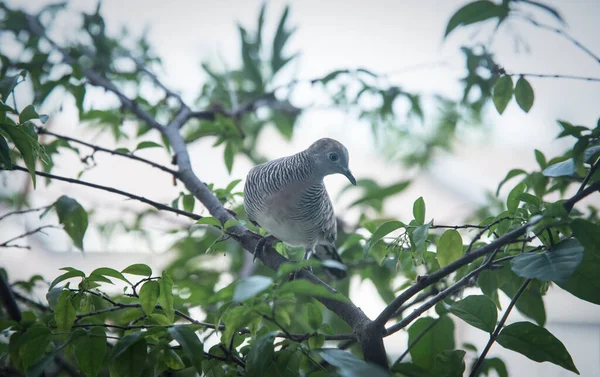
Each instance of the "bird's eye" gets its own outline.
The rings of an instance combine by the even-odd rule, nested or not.
[[[329,157],[330,161],[335,162],[339,160],[339,156],[337,154],[332,152],[332,153],[329,154]]]

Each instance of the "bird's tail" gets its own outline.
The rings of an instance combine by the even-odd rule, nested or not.
[[[346,267],[343,263],[342,260],[335,247],[328,245],[321,245],[316,247],[314,257],[321,261],[326,260],[333,260],[340,263],[341,266]],[[324,271],[331,277],[339,280],[343,279],[347,277],[347,273],[346,269],[339,268],[327,266],[323,266]]]

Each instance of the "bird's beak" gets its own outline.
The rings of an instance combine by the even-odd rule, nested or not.
[[[356,186],[356,180],[354,176],[352,175],[351,171],[347,168],[346,168],[343,173],[354,186]]]

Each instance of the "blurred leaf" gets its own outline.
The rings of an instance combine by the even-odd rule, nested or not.
[[[33,127],[29,127],[28,123],[18,126],[6,123],[0,123],[0,130],[4,130],[8,135],[20,153],[31,176],[34,188],[35,190],[36,184],[35,166],[40,147],[37,139],[37,135],[33,129]]]
[[[530,0],[525,1],[527,2],[523,2],[521,3],[526,4],[541,8],[542,9],[549,13],[553,16],[564,25],[566,25],[565,21],[562,17],[557,10],[545,4],[536,1]]]
[[[307,311],[307,314],[306,318],[311,330],[316,331],[320,328],[323,323],[323,314],[321,309],[319,305],[311,302],[304,305]]]
[[[212,225],[222,228],[222,226],[221,222],[217,219],[213,217],[203,217],[195,222],[197,223],[195,224],[206,225]]]
[[[493,93],[493,102],[498,112],[501,114],[503,113],[513,96],[513,82],[511,76],[501,76],[496,82],[494,86]]]
[[[242,302],[257,295],[270,287],[273,282],[272,278],[264,276],[257,275],[237,281],[233,296],[233,301]]]
[[[507,369],[505,364],[503,360],[499,358],[486,358],[482,363],[480,367],[478,372],[478,376],[480,375],[491,376],[490,371],[494,369],[499,377],[509,377]]]
[[[463,251],[462,238],[459,232],[453,229],[449,229],[444,232],[438,241],[437,248],[437,257],[440,267],[444,267],[460,258]]]
[[[522,76],[517,80],[515,88],[515,98],[520,108],[527,113],[533,105],[534,101],[534,93],[533,89],[528,81]]]
[[[204,359],[203,345],[193,330],[188,327],[179,325],[171,327],[168,330],[171,337],[177,341],[181,346],[185,354],[189,359],[196,370],[201,376],[202,372],[202,362]]]
[[[414,202],[413,207],[413,215],[418,225],[423,225],[425,220],[425,203],[423,197],[420,197]]]
[[[63,194],[54,204],[60,223],[63,224],[65,230],[78,248],[83,251],[83,238],[88,226],[88,215],[84,208],[75,200]]]
[[[497,320],[497,310],[496,306],[492,300],[486,296],[480,295],[471,295],[451,305],[450,312],[457,316],[472,326],[490,333],[494,331]]]
[[[234,151],[232,143],[227,143],[224,150],[224,160],[227,170],[231,175],[234,158]]]
[[[286,30],[286,22],[289,12],[289,6],[286,6],[283,12],[274,37],[273,41],[271,62],[271,66],[273,75],[286,65],[295,55],[287,58],[283,58],[283,50],[286,43],[289,38],[293,33],[295,29],[290,30]]]
[[[512,189],[507,198],[507,210],[513,215],[519,206],[520,200],[517,198],[525,191],[527,187],[526,183],[522,182],[516,186]]]
[[[120,272],[111,268],[105,267],[101,267],[96,269],[89,275],[91,276],[95,275],[108,276],[116,278],[121,280],[129,284],[131,284],[131,282]]]
[[[383,238],[397,229],[405,227],[405,224],[400,221],[394,221],[389,221],[384,223],[378,227],[369,240],[365,245],[364,251],[365,256],[373,246],[376,243]]]
[[[575,161],[571,158],[564,161],[553,164],[545,168],[542,172],[544,176],[551,177],[572,176],[576,171]]]
[[[185,194],[187,195],[183,195],[182,199],[183,205],[184,210],[188,212],[193,212],[195,204],[195,197],[191,194]]]
[[[19,123],[22,124],[30,120],[35,119],[40,119],[44,124],[48,120],[48,116],[46,115],[39,115],[35,110],[33,106],[34,105],[28,105],[23,109],[19,115]]]
[[[315,284],[305,280],[295,280],[293,281],[287,282],[281,285],[281,288],[279,289],[280,293],[294,293],[300,295],[305,295],[311,297],[322,297],[331,299],[339,301],[343,301],[347,302],[348,298],[339,293],[332,292],[324,286]]]
[[[126,335],[119,339],[117,343],[113,346],[112,351],[108,359],[109,361],[113,361],[124,353],[128,349],[133,345],[142,339],[144,335],[143,333],[138,331],[139,332],[133,332]]]
[[[88,377],[96,377],[99,373],[106,350],[106,335],[104,329],[97,327],[92,327],[87,334],[76,339],[73,344],[74,352],[79,366],[86,375]]]
[[[506,348],[522,354],[532,360],[539,362],[548,361],[573,372],[579,374],[570,355],[562,343],[546,329],[528,322],[517,322],[504,327],[497,339],[499,344]]]
[[[368,189],[365,195],[359,199],[350,204],[350,207],[354,206],[368,202],[372,200],[382,200],[394,195],[406,189],[410,185],[410,181],[401,181],[401,182],[385,187],[379,187],[371,189]]]
[[[46,327],[32,326],[19,338],[20,349],[20,353],[22,357],[23,366],[26,371],[29,367],[35,364],[45,353],[52,340],[52,332]]]
[[[141,276],[148,277],[153,274],[152,273],[152,269],[148,266],[145,264],[132,264],[120,272],[124,273]]]
[[[273,361],[274,352],[273,343],[275,336],[275,332],[269,332],[255,339],[250,346],[250,350],[248,354],[246,365],[246,370],[249,377],[261,377],[265,375]]]
[[[465,366],[464,357],[466,353],[464,350],[446,350],[448,351],[443,351],[436,355],[430,376],[447,377],[462,377],[465,370]]]
[[[144,142],[140,142],[136,147],[135,150],[140,150],[150,148],[161,148],[163,147],[159,144],[155,142],[149,141],[142,141]]]
[[[69,291],[65,290],[61,294],[57,304],[54,310],[54,317],[58,331],[68,333],[70,330],[76,318],[76,312],[74,307],[71,302],[71,295]]]
[[[452,16],[447,25],[444,37],[446,37],[457,27],[462,25],[466,26],[478,22],[493,18],[499,18],[499,22],[503,20],[508,14],[509,9],[486,0],[481,0],[469,3],[461,8]]]
[[[436,355],[443,351],[451,350],[455,348],[454,333],[454,323],[448,316],[444,316],[437,319],[438,323],[429,328],[436,319],[429,317],[424,317],[420,318],[411,325],[408,330],[408,344],[412,344],[428,327],[429,329],[414,346],[410,349],[410,353],[413,363],[422,368],[429,370],[433,367]]]
[[[63,281],[74,277],[85,277],[85,273],[79,270],[67,267],[68,268],[61,268],[61,270],[66,270],[67,272],[57,277],[50,285],[49,289],[51,290],[54,286]]]
[[[20,83],[18,79],[22,78],[24,79],[26,75],[26,71],[22,71],[18,74],[13,76],[7,76],[3,77],[0,81],[0,96],[5,103],[10,94],[16,86]]]
[[[514,170],[510,170],[506,177],[500,182],[496,191],[496,196],[498,196],[501,188],[507,181],[516,176],[524,174],[525,174],[526,176],[527,172],[521,169],[512,169]]]
[[[174,306],[173,285],[173,281],[171,277],[167,274],[164,271],[160,280],[159,278],[160,292],[158,301],[161,306],[167,317],[172,322],[174,321],[174,317],[175,311]]]
[[[2,165],[8,169],[12,169],[12,163],[10,153],[10,149],[7,142],[5,138],[0,134],[0,165]]]
[[[227,220],[223,226],[223,229],[226,230],[234,226],[236,226],[240,224],[240,223],[237,219],[233,218],[231,218]]]
[[[142,308],[146,315],[150,315],[153,311],[156,305],[160,291],[160,286],[158,282],[154,280],[150,280],[145,282],[142,286],[139,292],[139,298]]]
[[[147,357],[147,348],[146,341],[143,339],[130,345],[121,352],[118,357],[111,358],[111,362],[109,365],[109,371],[110,377],[139,377],[144,369]]]
[[[323,349],[319,351],[320,356],[328,363],[332,365],[338,369],[338,373],[343,377],[361,377],[365,376],[374,377],[390,377],[389,373],[377,365],[369,363],[356,357],[352,353],[338,349],[327,348],[329,349]]]
[[[521,253],[511,260],[511,266],[513,271],[518,275],[525,278],[536,279],[544,281],[554,281],[558,283],[564,284],[579,266],[584,256],[584,247],[575,239],[567,239],[560,242],[550,249],[544,252],[538,253]]]

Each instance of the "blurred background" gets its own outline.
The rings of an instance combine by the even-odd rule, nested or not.
[[[481,29],[460,28],[444,40],[444,31],[449,18],[464,2],[459,0],[383,1],[304,1],[291,3],[288,23],[298,28],[287,43],[288,51],[300,53],[278,78],[283,83],[298,79],[290,98],[292,105],[304,109],[296,122],[289,141],[275,128],[266,127],[255,144],[260,157],[270,159],[299,152],[320,137],[331,137],[345,144],[350,152],[350,166],[357,179],[372,179],[384,186],[412,178],[409,188],[384,201],[383,215],[409,222],[414,200],[423,195],[427,205],[427,216],[439,224],[463,224],[484,203],[510,169],[519,168],[529,171],[537,168],[533,150],[538,148],[548,157],[560,155],[571,145],[567,139],[554,140],[560,130],[555,120],[564,118],[574,124],[595,125],[598,118],[599,83],[542,78],[529,78],[535,92],[535,104],[527,115],[513,101],[501,117],[493,107],[485,107],[476,126],[460,126],[449,150],[435,150],[427,164],[407,163],[403,158],[411,145],[403,141],[403,135],[380,129],[375,133],[370,120],[329,101],[323,91],[308,82],[341,68],[363,68],[386,77],[377,79],[407,91],[421,93],[424,112],[436,110],[435,94],[459,98],[463,90],[460,80],[466,74],[465,59],[460,47],[478,38],[486,38],[494,24]],[[144,35],[164,64],[157,75],[189,103],[194,103],[208,76],[201,62],[223,72],[240,63],[240,38],[236,23],[253,28],[263,1],[128,1],[104,0],[101,8],[108,34],[118,35],[125,25],[131,35]],[[189,222],[161,212],[144,222],[144,233],[113,231],[115,235],[108,240],[102,235],[109,230],[92,226],[132,218],[131,212],[145,207],[106,193],[58,182],[46,187],[42,179],[30,198],[32,207],[48,205],[63,193],[75,198],[87,208],[96,208],[85,241],[85,253],[76,250],[63,232],[51,229],[28,239],[30,250],[0,248],[0,264],[7,269],[12,279],[28,279],[36,273],[51,281],[63,266],[71,266],[88,272],[103,265],[119,270],[133,263],[146,263],[159,272],[175,255],[169,251],[177,236],[164,230],[174,227],[188,228]],[[509,22],[493,37],[494,60],[511,72],[550,73],[600,77],[600,66],[561,36],[524,22]],[[583,376],[600,376],[600,309],[553,286],[544,299],[547,313],[547,328],[564,342]],[[172,185],[172,179],[157,170],[106,155],[95,155],[96,167],[85,170],[77,156],[67,151],[54,158],[55,174],[73,176],[84,169],[83,180],[99,182],[166,203],[172,202],[181,191]],[[40,111],[50,115],[49,129],[107,147],[134,148],[137,143],[81,127],[75,100],[54,93]],[[200,139],[189,146],[194,170],[200,178],[220,188],[245,175],[254,164],[250,157],[237,157],[230,174],[223,161],[224,145],[212,147],[214,140]],[[545,1],[560,11],[569,33],[589,49],[600,54],[600,2],[595,0]],[[511,376],[566,376],[572,373],[548,363],[539,364],[495,345],[489,355],[500,355],[507,363]],[[362,209],[348,206],[358,195],[353,190],[338,195],[348,182],[342,176],[331,176],[325,179],[339,217],[351,223],[357,221]],[[95,12],[96,2],[71,2],[69,14],[59,15],[51,34],[60,43],[68,42],[82,26],[77,11]],[[385,306],[371,282],[355,278],[351,283],[351,299],[373,319]],[[36,226],[39,215],[33,214],[0,222],[0,240]],[[28,175],[1,173],[0,195],[31,189]],[[271,40],[286,2],[269,0],[266,8],[264,38]],[[489,336],[456,320],[458,344],[469,341],[481,349]],[[404,351],[406,332],[400,332],[385,339],[390,358],[394,359]],[[171,159],[165,150],[155,148],[135,153],[168,166]],[[95,89],[86,93],[85,106],[105,107],[103,90]],[[49,2],[32,0],[6,2],[34,12]],[[16,88],[17,103],[31,103],[31,90],[25,84]],[[221,253],[208,260],[215,269],[227,269],[228,259]],[[428,125],[413,121],[411,132],[426,135]],[[508,322],[523,320],[519,313],[512,312]],[[148,98],[161,97],[149,88],[145,94]],[[549,15],[537,15],[541,21],[552,21]],[[222,275],[220,287],[232,282]],[[509,192],[501,189],[500,199]],[[194,211],[203,214],[199,204]]]

